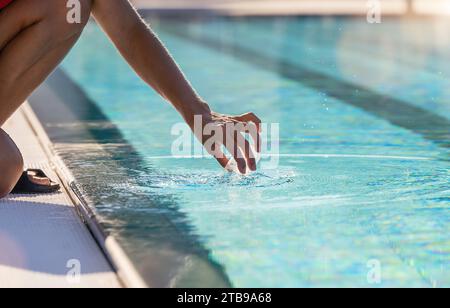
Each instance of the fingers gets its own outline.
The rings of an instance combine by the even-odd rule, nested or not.
[[[251,146],[247,139],[243,138],[242,142],[238,143],[238,144],[243,146],[244,148],[241,147],[241,150],[244,152],[246,161],[248,166],[251,171],[256,171],[257,166],[256,159],[256,158],[251,148]]]
[[[227,149],[233,156],[236,161],[239,171],[243,174],[247,174],[247,168],[251,171],[256,171],[257,165],[256,157],[253,151],[250,143],[241,133],[246,131],[246,125],[240,124],[231,128],[233,129],[228,128],[226,135],[226,145]]]
[[[237,164],[238,169],[241,174],[246,174],[247,170],[247,163],[243,153],[238,145],[239,144],[239,140],[237,140],[236,134],[241,134],[237,131],[231,131],[230,129],[226,129],[225,134],[225,141],[224,145],[228,151],[233,157]]]
[[[250,123],[239,123],[234,126],[234,144],[239,147],[241,151],[244,155],[247,165],[251,171],[256,171],[256,157],[249,142],[242,133],[249,133],[253,130],[257,135],[256,127],[254,124],[252,128]]]
[[[250,135],[250,136],[253,140],[257,153],[260,153],[261,151],[261,137],[257,127],[256,124],[252,123],[246,123],[246,126],[244,132]]]
[[[259,117],[257,117],[254,113],[250,112],[249,113],[243,114],[244,115],[233,117],[236,119],[242,122],[251,122],[255,123],[258,129],[258,132],[261,132],[261,124],[262,122]]]
[[[257,158],[254,152],[261,153],[261,120],[253,113],[247,113],[240,116],[216,116],[211,124],[218,130],[213,136],[222,136],[222,140],[216,140],[215,150],[209,151],[216,159],[222,167],[226,169],[230,167],[230,159],[226,157],[221,148],[223,145],[233,158],[237,166],[238,172],[242,174],[246,174],[247,170],[256,171],[257,167]],[[252,139],[256,149],[253,149],[251,143],[247,139],[245,134],[248,134]],[[202,142],[207,149],[211,146],[210,142],[206,142],[204,137]]]
[[[240,116],[234,117],[235,120],[246,123],[246,128],[245,132],[249,134],[253,140],[254,141],[257,152],[260,153],[261,151],[261,137],[260,135],[262,131],[261,120],[253,113],[247,113],[245,114]]]
[[[229,159],[227,157],[223,152],[221,149],[221,145],[222,143],[218,140],[212,139],[204,144],[205,149],[207,150],[209,154],[216,158],[216,159],[225,170],[229,163]],[[223,130],[221,127],[220,130],[219,134],[221,135],[223,134]]]
[[[226,169],[230,161],[223,152],[219,149],[220,150],[216,150],[214,155],[213,155],[222,167],[222,168]]]

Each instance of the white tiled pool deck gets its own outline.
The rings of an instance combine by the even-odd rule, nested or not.
[[[89,231],[78,215],[71,199],[67,193],[63,192],[49,195],[11,195],[0,201],[0,287],[71,287],[76,288],[121,287],[115,273]],[[58,179],[57,175],[53,172],[51,163],[26,117],[22,108],[8,121],[4,128],[16,142],[24,155],[26,167],[39,168],[45,170],[54,180]],[[80,276],[75,275],[77,271],[81,272]]]

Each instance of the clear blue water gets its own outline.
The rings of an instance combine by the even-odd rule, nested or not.
[[[63,64],[64,70],[88,95],[101,115],[88,116],[81,124],[96,137],[61,137],[56,142],[58,150],[74,172],[81,187],[94,203],[105,230],[116,236],[149,284],[161,286],[309,287],[422,287],[450,287],[450,170],[450,61],[449,22],[440,20],[386,20],[380,25],[369,25],[363,19],[313,18],[223,18],[174,20],[154,17],[150,21],[198,90],[218,112],[237,114],[253,110],[267,123],[280,123],[280,166],[273,170],[263,170],[246,177],[225,173],[210,159],[169,159],[172,142],[171,126],[182,120],[172,108],[136,77],[96,26],[90,23],[81,40]],[[381,264],[381,283],[375,286],[368,281],[368,262],[375,259]],[[58,127],[76,131],[81,122],[58,123]]]

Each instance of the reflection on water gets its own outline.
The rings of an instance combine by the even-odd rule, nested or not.
[[[83,117],[88,125],[62,124],[55,119],[47,123],[57,142],[57,150],[72,169],[82,189],[95,203],[105,228],[117,237],[139,269],[152,284],[169,286],[228,285],[248,287],[287,286],[367,286],[367,261],[375,259],[382,264],[382,286],[450,286],[450,242],[449,217],[450,175],[448,159],[449,127],[448,47],[433,43],[433,34],[415,39],[415,34],[436,29],[432,21],[390,20],[375,28],[358,19],[310,18],[219,19],[189,21],[157,20],[156,27],[198,89],[218,111],[241,113],[254,108],[266,122],[281,122],[281,144],[280,167],[275,170],[263,170],[246,177],[222,172],[213,159],[157,159],[171,155],[171,126],[179,120],[173,110],[138,80],[105,39],[99,40],[99,30],[91,25],[64,67],[69,75],[81,85],[95,103]]]

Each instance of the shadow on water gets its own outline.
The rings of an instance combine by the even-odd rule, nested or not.
[[[394,125],[411,131],[445,149],[450,149],[450,121],[446,118],[430,111],[401,100],[379,93],[360,85],[344,80],[338,79],[294,62],[282,59],[276,59],[260,50],[243,46],[237,42],[225,39],[218,36],[213,37],[192,32],[182,25],[184,23],[172,19],[170,25],[164,25],[161,30],[191,43],[195,43],[215,51],[224,53],[261,69],[278,74],[284,78],[294,81],[346,103],[387,121]],[[261,46],[261,43],[254,46]]]
[[[48,79],[30,98],[30,105],[44,125],[57,151],[71,170],[82,190],[95,205],[99,214],[99,219],[106,231],[114,235],[125,249],[147,283],[151,286],[163,287],[170,286],[194,287],[207,285],[228,288],[231,284],[223,267],[209,258],[211,252],[203,246],[187,216],[179,211],[177,197],[166,192],[156,195],[137,189],[149,185],[140,179],[139,174],[152,174],[153,168],[146,163],[141,156],[125,139],[121,132],[107,117],[62,70],[57,70]],[[140,251],[131,251],[137,245]],[[132,240],[134,245],[128,245]]]

